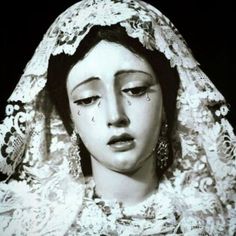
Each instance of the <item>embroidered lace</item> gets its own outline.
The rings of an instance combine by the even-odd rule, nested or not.
[[[130,235],[126,232],[132,227],[133,232],[144,232],[152,234],[176,234],[181,231],[185,235],[232,235],[236,232],[235,187],[235,175],[236,139],[231,126],[226,118],[228,110],[224,98],[198,66],[198,62],[193,57],[184,40],[169,20],[156,9],[150,5],[138,0],[83,0],[70,7],[58,17],[49,29],[27,65],[19,82],[9,99],[9,103],[6,107],[6,117],[0,127],[0,171],[9,178],[0,184],[0,235],[76,235],[77,228],[82,232],[88,231],[91,236],[93,231],[107,234],[112,232],[116,235]],[[110,207],[111,214],[108,218],[94,200],[84,198],[85,186],[83,179],[75,181],[70,177],[67,158],[71,142],[56,111],[48,112],[42,104],[47,98],[44,91],[47,75],[48,61],[50,56],[62,53],[73,54],[79,46],[80,42],[94,25],[110,25],[118,23],[124,27],[130,37],[137,38],[147,49],[162,51],[170,61],[172,67],[176,67],[180,78],[180,87],[177,99],[177,126],[173,139],[175,162],[164,177],[156,194],[151,197],[140,209],[135,210],[136,215],[144,211],[144,207],[153,207],[155,216],[154,220],[138,219],[132,220],[127,226],[121,227],[117,219],[122,212],[116,203]],[[102,217],[93,218],[94,225],[91,230],[88,222],[94,215],[94,211]],[[77,220],[80,228],[70,226]],[[128,220],[134,216],[132,211],[127,214]]]

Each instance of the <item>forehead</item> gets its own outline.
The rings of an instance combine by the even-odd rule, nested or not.
[[[132,52],[123,46],[119,44],[102,40],[94,47],[89,51],[83,59],[79,61],[73,66],[68,75],[67,85],[69,89],[70,88],[88,78],[93,77],[97,77],[103,80],[111,80],[118,71],[125,70],[140,70],[148,73],[153,74],[151,67],[147,61],[143,58]]]

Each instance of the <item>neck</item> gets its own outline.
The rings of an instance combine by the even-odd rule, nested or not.
[[[92,158],[92,166],[93,176],[95,183],[96,189],[96,193],[104,199],[114,199],[120,202],[125,206],[134,205],[139,203],[146,199],[152,192],[156,189],[158,180],[156,175],[155,162],[153,155],[151,155],[145,162],[142,167],[135,171],[130,174],[124,173],[120,173],[109,169],[105,167],[94,158]]]

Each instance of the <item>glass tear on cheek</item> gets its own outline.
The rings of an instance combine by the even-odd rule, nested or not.
[[[146,95],[146,100],[149,101],[151,100],[148,93]]]
[[[101,103],[101,101],[98,102],[98,107],[100,107]]]
[[[79,109],[78,114],[80,117],[80,111]]]
[[[93,116],[91,121],[94,122],[95,122],[95,120]]]
[[[131,106],[131,102],[128,100],[127,102],[129,106]]]

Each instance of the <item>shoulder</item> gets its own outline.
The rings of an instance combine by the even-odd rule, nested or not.
[[[8,184],[2,183],[0,185],[0,235],[64,235],[74,220],[79,211],[81,210],[84,191],[83,187],[64,176],[54,176],[49,179],[42,180],[40,185],[28,185],[26,181],[12,181]]]

